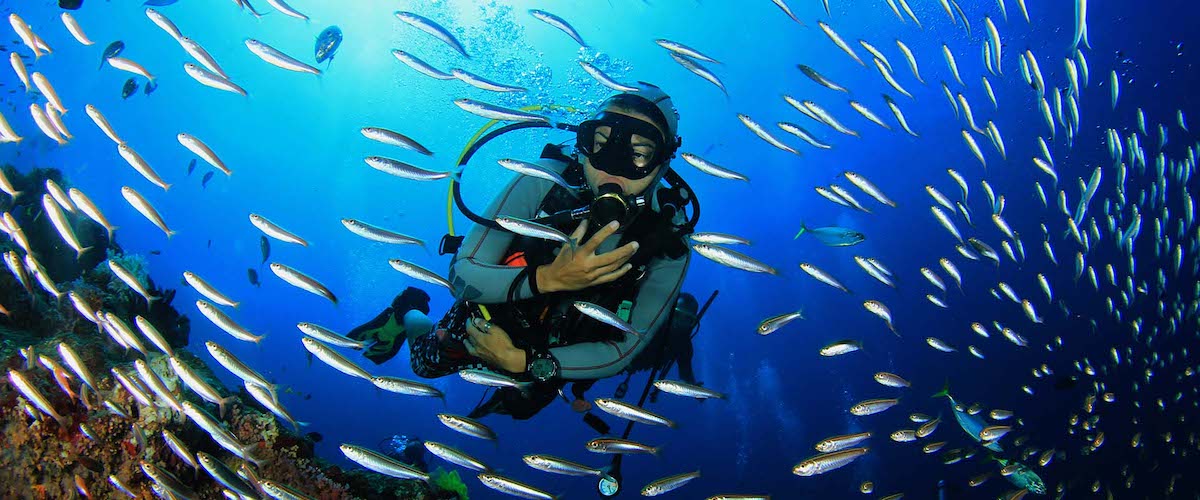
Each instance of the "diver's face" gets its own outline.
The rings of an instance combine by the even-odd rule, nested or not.
[[[585,178],[593,193],[598,193],[599,186],[612,183],[620,186],[623,194],[628,195],[638,195],[645,191],[657,178],[659,169],[666,167],[660,164],[645,177],[636,180],[610,174],[599,170],[592,166],[590,159],[583,155],[579,155],[584,167]],[[652,139],[635,134],[631,138],[634,162],[639,167],[647,167],[655,155],[657,145]],[[610,113],[617,113],[649,123],[659,130],[664,138],[668,135],[650,117],[638,112],[617,107],[610,107],[603,110]],[[596,153],[606,141],[611,131],[611,126],[603,125],[596,128],[594,140]]]

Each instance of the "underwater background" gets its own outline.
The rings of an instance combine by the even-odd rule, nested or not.
[[[699,469],[701,477],[668,495],[697,499],[720,493],[771,494],[773,498],[872,498],[903,492],[907,498],[935,498],[942,480],[945,498],[993,498],[1014,489],[1003,477],[969,488],[967,479],[1000,467],[983,453],[955,465],[887,437],[916,412],[945,419],[931,441],[980,448],[957,429],[945,400],[929,398],[947,382],[957,401],[1013,410],[1030,447],[1064,452],[1043,468],[1026,459],[1047,484],[1070,498],[1194,498],[1197,398],[1195,376],[1197,232],[1181,193],[1199,194],[1194,183],[1171,178],[1161,235],[1151,222],[1163,209],[1137,194],[1160,182],[1158,123],[1170,131],[1162,155],[1191,173],[1195,168],[1196,137],[1176,124],[1177,112],[1197,117],[1196,5],[1182,0],[1087,2],[1090,82],[1079,94],[1080,127],[1069,145],[1061,128],[1050,146],[1059,183],[1073,209],[1080,196],[1076,181],[1101,166],[1105,173],[1088,213],[1104,227],[1103,199],[1116,200],[1116,170],[1105,139],[1110,127],[1124,138],[1137,131],[1137,109],[1144,110],[1149,133],[1140,138],[1151,168],[1130,169],[1124,192],[1144,218],[1130,258],[1105,229],[1086,257],[1102,280],[1099,291],[1072,269],[1076,251],[1050,185],[1029,159],[1042,154],[1035,139],[1048,136],[1034,91],[1022,80],[1017,59],[1027,49],[1038,55],[1048,86],[1067,87],[1062,57],[1073,54],[1074,1],[1027,0],[1031,22],[1008,0],[1006,21],[996,1],[961,0],[972,30],[951,22],[937,0],[909,0],[921,26],[897,18],[884,0],[828,0],[790,0],[796,23],[770,1],[612,0],[608,2],[291,0],[311,21],[297,20],[256,1],[261,18],[230,1],[182,0],[155,8],[207,49],[248,96],[203,87],[182,70],[189,55],[147,17],[140,2],[87,0],[72,14],[96,45],[82,46],[63,27],[55,1],[2,0],[3,14],[18,13],[55,51],[36,59],[11,31],[0,42],[49,79],[69,110],[62,119],[74,137],[62,147],[40,132],[27,107],[46,101],[6,69],[0,72],[0,111],[24,141],[0,145],[0,161],[10,178],[50,167],[61,172],[61,186],[82,189],[117,227],[116,240],[126,255],[137,254],[158,287],[177,289],[172,306],[191,319],[187,345],[234,393],[242,382],[209,359],[203,343],[213,339],[280,386],[279,402],[322,439],[312,445],[315,455],[345,469],[359,468],[338,451],[342,442],[373,448],[395,434],[452,444],[516,479],[568,498],[595,496],[595,479],[544,474],[521,463],[523,454],[547,453],[599,467],[610,460],[582,448],[595,434],[567,404],[553,403],[529,422],[496,415],[483,420],[500,435],[496,445],[455,434],[434,417],[439,412],[466,414],[484,390],[453,376],[428,382],[445,392],[445,401],[387,393],[308,358],[295,323],[308,321],[343,333],[375,316],[407,285],[429,290],[435,321],[453,303],[451,295],[392,270],[387,259],[401,258],[444,274],[451,256],[436,255],[437,242],[447,230],[447,180],[421,182],[393,177],[364,165],[363,158],[380,154],[444,172],[485,121],[451,103],[465,97],[509,107],[557,103],[586,111],[560,117],[575,124],[613,92],[587,75],[575,61],[588,60],[619,81],[651,81],[671,95],[679,114],[683,149],[747,175],[748,183],[711,177],[676,158],[671,165],[693,186],[704,210],[697,230],[733,233],[755,242],[740,250],[781,270],[779,276],[742,272],[694,255],[683,289],[703,301],[719,289],[695,339],[697,378],[729,398],[700,402],[662,394],[648,409],[676,420],[678,429],[636,425],[630,439],[662,447],[661,457],[626,456],[623,467],[626,498],[657,478]],[[1023,239],[1026,260],[969,261],[954,250],[955,240],[930,214],[929,184],[957,202],[959,190],[947,167],[968,178],[974,226],[952,213],[961,232],[1001,246],[980,179],[1006,198],[1003,217]],[[463,197],[478,212],[514,175],[494,162],[500,158],[535,159],[545,143],[573,140],[569,134],[536,129],[509,133],[483,147],[463,173]],[[800,478],[791,471],[826,436],[871,431],[870,452],[843,469]],[[180,281],[184,271],[193,271],[242,304],[226,312],[249,331],[266,336],[258,345],[234,340],[198,313],[193,302],[204,297]],[[962,142],[963,128],[938,85],[944,81],[971,102],[977,124],[993,121],[1006,139],[1007,161],[977,134],[988,161],[985,170]],[[441,69],[460,68],[528,90],[505,95],[423,76],[391,57],[400,48]],[[845,181],[845,170],[866,176],[898,205],[893,209],[859,194],[871,214],[830,203],[812,188]],[[142,179],[84,112],[92,104],[172,187],[165,192]],[[867,40],[887,55],[908,99],[887,85],[870,62],[861,65],[833,44],[816,24],[825,21],[867,61],[858,40]],[[156,76],[157,89],[121,96],[129,74],[101,62],[104,47],[114,41]],[[673,62],[655,38],[682,42],[722,61],[705,65],[723,80],[727,94]],[[371,242],[345,230],[342,218],[354,218],[424,239],[428,249]],[[1102,278],[1105,263],[1124,271],[1131,257],[1137,264],[1132,280],[1148,289],[1115,317],[1105,303],[1125,289]],[[245,49],[245,38],[256,38],[323,71],[316,76],[273,68]],[[418,13],[449,29],[467,49],[470,59],[392,16],[397,9]],[[264,262],[282,262],[319,280],[337,295],[337,305],[272,276]],[[801,225],[849,227],[867,238],[853,247],[830,247],[796,234]],[[1116,395],[1095,410],[1107,442],[1097,448],[1070,419],[1101,391]],[[436,153],[428,158],[363,138],[362,126],[402,131]],[[818,102],[860,135],[844,135],[802,116],[780,97]],[[210,168],[177,142],[181,131],[203,139],[233,171],[201,181]],[[308,240],[307,248],[272,239],[265,259],[250,214],[259,214]],[[5,333],[36,323],[40,309],[15,309],[27,292],[11,279],[0,300],[11,311]],[[122,199],[121,186],[132,186],[150,200],[176,234],[169,239]],[[1003,41],[1002,76],[989,73],[981,56],[985,15],[995,21]],[[1031,341],[1028,348],[971,333],[970,323],[1011,325]],[[328,26],[339,26],[344,38],[331,62],[315,63],[313,41]],[[1036,304],[1045,323],[1030,323],[1018,304],[988,292],[1004,280]],[[379,367],[345,350],[371,374],[413,378],[406,350]],[[897,275],[895,291],[870,278],[852,258],[876,257]],[[899,406],[875,416],[852,416],[847,409],[863,399],[900,397]],[[738,121],[741,112],[804,154],[771,148]],[[766,317],[802,309],[805,317],[766,337],[754,329]],[[772,124],[797,122],[833,148],[824,151],[802,143]],[[588,47],[527,13],[546,9],[571,22]],[[943,295],[920,275],[921,266],[944,274],[948,309],[932,305],[924,294]],[[860,352],[825,358],[817,350],[841,338],[862,341]],[[837,277],[852,293],[828,287],[800,271],[804,261]],[[875,299],[889,307],[899,338],[862,306]],[[848,95],[821,86],[796,69],[804,63],[850,91]],[[903,133],[879,95],[894,98],[917,137]],[[1154,242],[1168,238],[1183,249],[1181,273]],[[861,101],[892,127],[888,130],[868,122],[845,103]],[[904,376],[911,388],[882,387],[871,378],[880,370]],[[945,256],[963,272],[962,294],[937,265]],[[965,85],[957,85],[941,55],[943,43],[952,48]],[[502,497],[460,470],[473,498]],[[910,46],[925,84],[916,80],[893,40]],[[1046,224],[1060,265],[1045,258],[1039,224]],[[598,382],[589,395],[608,398],[624,376]],[[1046,302],[1034,278],[1042,272],[1054,288],[1054,303]],[[925,337],[944,339],[960,349],[950,354],[930,348]],[[1109,73],[1121,77],[1120,101],[1110,107]],[[636,398],[647,378],[634,374],[627,399]],[[979,82],[987,74],[998,105],[993,107]],[[454,210],[454,230],[464,234],[471,223]],[[1093,378],[1076,368],[1085,359],[1102,371]],[[1034,180],[1047,188],[1049,209],[1035,196]],[[108,491],[104,472],[91,481],[93,492]],[[875,494],[858,493],[862,481],[873,481]],[[987,359],[968,355],[966,345],[977,345]],[[250,284],[246,270],[256,270],[261,286]],[[1177,221],[1187,217],[1186,234],[1176,235]],[[1030,375],[1044,363],[1055,375]],[[430,467],[455,468],[429,455]],[[600,413],[618,431],[625,422]],[[43,391],[62,393],[44,376]],[[9,396],[5,416],[19,417]],[[65,249],[52,229],[43,236]],[[1113,347],[1127,359],[1110,361]],[[6,434],[32,431],[8,425]]]

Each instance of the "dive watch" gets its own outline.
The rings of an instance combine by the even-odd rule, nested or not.
[[[558,362],[548,351],[539,349],[527,348],[526,353],[527,364],[526,367],[526,373],[535,380],[541,382],[545,382],[559,375],[560,371],[560,367]]]

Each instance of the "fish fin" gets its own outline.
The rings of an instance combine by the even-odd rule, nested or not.
[[[943,397],[951,398],[949,391],[949,383],[947,378],[944,384],[943,389],[937,393],[931,396],[932,398]],[[940,419],[940,412],[939,417]]]
[[[235,396],[231,396],[220,399],[217,402],[219,412],[219,416],[223,419],[226,412],[227,404],[235,400]]]
[[[799,232],[795,235],[794,240],[797,239],[806,232],[808,231],[808,229],[805,224],[801,221]]]
[[[84,247],[77,251],[77,260],[81,258],[84,252],[93,248],[94,247]]]
[[[168,239],[172,239],[170,238],[178,232],[173,230],[168,230],[170,231],[167,231],[167,235]]]
[[[109,228],[107,228],[108,238],[110,242],[113,240],[113,234],[118,228],[119,230],[119,226],[113,226]]]

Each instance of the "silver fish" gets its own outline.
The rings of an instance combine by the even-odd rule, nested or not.
[[[256,343],[260,343],[264,336],[259,335],[255,335],[243,327],[215,306],[210,303],[203,300],[197,300],[196,305],[203,315],[207,318],[214,324],[230,335],[240,340]]]
[[[468,382],[489,387],[507,387],[522,390],[527,390],[531,383],[527,382],[519,382],[511,377],[484,369],[467,369],[458,371],[459,377]]]
[[[444,425],[455,431],[474,437],[487,440],[495,441],[497,437],[494,431],[489,427],[473,419],[462,416],[444,413],[440,413],[436,415]]]
[[[159,175],[138,153],[125,143],[118,144],[119,155],[132,167],[155,185],[162,188],[166,191],[171,187],[171,184],[166,183]]]
[[[700,386],[679,381],[662,379],[654,382],[654,386],[661,391],[680,396],[701,399],[707,399],[712,398],[721,399],[725,399],[725,394]]]
[[[926,340],[927,344],[937,350],[948,353],[956,352],[957,348],[944,341],[934,337],[927,337]]]
[[[188,449],[185,443],[176,436],[168,429],[162,429],[162,435],[164,440],[177,457],[193,468],[198,468],[199,464],[197,463],[194,455]]]
[[[255,38],[246,38],[246,47],[252,53],[272,66],[280,67],[284,70],[292,71],[300,73],[317,74],[318,77],[321,71],[296,59],[265,43],[253,39]]]
[[[605,412],[617,417],[633,421],[650,425],[663,425],[669,428],[675,428],[676,424],[672,421],[662,416],[638,406],[627,403],[616,399],[604,398],[596,398],[594,402],[596,406]]]
[[[392,53],[394,57],[414,70],[426,76],[440,80],[452,80],[456,78],[452,75],[441,71],[424,62],[424,61],[402,50],[394,49]]]
[[[184,133],[178,133],[177,138],[178,142],[190,151],[203,159],[209,164],[223,172],[225,175],[230,176],[232,172],[207,144],[192,135]]]
[[[94,390],[98,390],[96,381],[87,367],[87,366],[75,351],[67,343],[59,343],[57,349],[63,362],[85,383]]]
[[[411,180],[426,181],[437,180],[445,178],[457,173],[451,172],[433,171],[414,166],[408,163],[389,158],[377,156],[370,156],[363,159],[365,163],[378,170],[395,176]]]
[[[840,282],[824,271],[808,263],[803,263],[803,262],[798,265],[803,271],[819,281],[847,293],[852,293]]]
[[[216,73],[200,67],[192,63],[184,63],[185,72],[194,79],[205,86],[238,94],[243,96],[247,96],[247,91],[227,78]]]
[[[296,325],[304,334],[326,343],[339,347],[345,347],[360,350],[364,349],[365,346],[363,341],[351,339],[326,328],[312,323],[305,322],[301,322]]]
[[[510,495],[539,500],[554,500],[558,497],[529,485],[522,483],[507,477],[492,473],[485,472],[477,475],[477,478],[486,486],[494,490]]]
[[[797,66],[799,70],[812,80],[820,85],[835,91],[845,92],[849,92],[848,90],[825,77],[814,69],[806,65],[800,64]]]
[[[388,262],[394,269],[411,277],[417,279],[441,286],[453,291],[453,285],[447,280],[436,273],[413,263],[398,259],[390,259]]]
[[[390,145],[404,148],[428,156],[434,156],[434,153],[416,141],[403,134],[386,129],[375,127],[365,127],[361,129],[362,135],[367,138],[379,142]]]
[[[903,129],[909,134],[915,137],[920,136],[916,132],[912,130],[902,112],[893,99],[884,94],[883,97],[887,105]]]
[[[492,468],[481,461],[457,449],[441,443],[430,441],[425,441],[424,446],[429,452],[451,463],[473,470],[485,472]]]
[[[708,232],[695,232],[688,235],[690,240],[700,243],[715,244],[719,245],[728,244],[739,244],[750,245],[751,241],[747,239],[734,235],[724,233]]]
[[[896,335],[899,336],[893,324],[891,314],[889,309],[879,301],[869,300],[863,303],[865,309],[884,320],[889,329]]]
[[[228,80],[229,76],[216,61],[201,45],[190,38],[182,35],[178,40],[183,49],[212,74],[219,75],[220,78]]]
[[[335,305],[338,303],[337,297],[322,283],[304,273],[286,265],[275,262],[273,262],[268,266],[274,274],[289,284],[306,291],[325,298],[330,301]]]
[[[697,478],[701,475],[700,471],[694,471],[673,475],[653,481],[641,490],[641,496],[656,496],[661,495],[679,488]]]
[[[436,388],[427,384],[399,378],[395,377],[379,376],[374,376],[371,380],[374,385],[378,388],[386,391],[400,394],[429,397],[435,397],[444,400],[444,394]]]
[[[62,415],[56,412],[54,408],[39,390],[25,378],[23,374],[15,370],[8,370],[8,378],[11,384],[29,401],[39,410],[51,417],[64,429],[68,428],[67,419]]]
[[[107,261],[110,271],[120,279],[124,283],[144,298],[150,303],[161,298],[150,294],[135,275],[118,262],[111,259]]]
[[[587,47],[580,34],[565,20],[558,16],[543,10],[535,9],[530,9],[529,12],[533,17],[546,23],[564,32],[581,46]]]
[[[361,378],[367,380],[372,380],[372,376],[359,366],[328,346],[310,337],[303,337],[301,340],[306,350],[328,365],[345,374]]]
[[[105,228],[108,233],[108,237],[111,242],[113,233],[118,227],[112,225],[98,208],[83,192],[76,188],[70,188],[68,192],[68,196],[76,206],[90,218]]]
[[[251,223],[265,234],[281,241],[298,244],[307,248],[308,244],[306,240],[283,228],[262,216],[251,213],[249,219]]]
[[[584,71],[604,86],[619,92],[636,92],[640,88],[633,86],[625,85],[617,81],[592,64],[586,61],[579,60],[578,63]]]
[[[135,323],[140,331],[161,351],[169,356],[173,356],[174,352],[170,345],[153,324],[140,315],[135,315]]]
[[[572,238],[560,231],[550,226],[514,217],[504,216],[495,217],[495,222],[508,231],[527,237],[557,242],[575,247],[577,243]]]
[[[574,301],[573,306],[582,313],[596,320],[625,332],[635,335],[641,335],[644,333],[635,329],[634,327],[614,313],[602,307],[592,303],[581,301]]]
[[[726,95],[728,95],[727,89],[722,81],[711,71],[694,61],[684,56],[672,51],[669,55],[674,61],[689,71],[711,83],[722,91]]]
[[[210,300],[221,305],[237,308],[240,303],[231,299],[194,273],[186,270],[183,274],[184,281]]]
[[[433,21],[429,19],[413,13],[404,11],[396,11],[394,14],[396,18],[440,40],[458,52],[465,57],[470,58],[463,46],[448,30]]]
[[[830,26],[823,22],[818,21],[818,25],[823,32],[828,36],[833,43],[850,56],[861,65],[865,66],[865,64],[854,51]]]
[[[166,234],[168,240],[175,235],[175,231],[167,227],[167,223],[158,212],[142,194],[135,191],[132,187],[122,186],[120,191],[123,198],[148,220],[153,223]]]
[[[919,73],[919,69],[917,65],[916,59],[910,48],[897,38],[896,43],[909,65],[915,77],[919,82],[924,83],[924,82]]]
[[[497,161],[504,168],[524,175],[551,181],[567,190],[569,193],[574,194],[580,187],[570,185],[560,174],[540,164],[505,158]]]
[[[469,99],[458,99],[453,101],[455,105],[467,112],[489,119],[503,121],[526,122],[549,122],[549,119],[543,116],[489,104]]]
[[[370,470],[389,476],[407,480],[416,479],[427,482],[431,479],[428,474],[418,469],[371,450],[362,447],[346,444],[341,444],[340,449],[347,458]]]
[[[691,248],[701,255],[720,264],[749,272],[766,273],[778,276],[779,272],[770,266],[739,252],[723,247],[701,243],[703,244],[694,244]]]
[[[721,64],[718,60],[706,55],[695,49],[680,43],[664,39],[656,39],[655,43],[664,48],[672,52],[700,61]]]
[[[896,207],[896,203],[889,198],[876,186],[870,181],[864,177],[854,172],[846,171],[842,173],[851,183],[881,203],[892,207]]]
[[[179,378],[194,392],[206,401],[218,405],[220,415],[224,416],[226,405],[235,400],[235,396],[221,397],[220,393],[203,379],[195,373],[191,367],[177,358],[173,356],[168,359],[168,363]]]
[[[227,369],[242,380],[259,385],[267,389],[271,392],[273,400],[277,399],[275,386],[267,381],[261,374],[251,368],[223,347],[211,341],[207,341],[205,345],[211,356]]]
[[[812,457],[804,460],[793,467],[793,474],[800,476],[810,476],[822,474],[847,465],[868,452],[867,448],[859,447],[861,448],[851,448]]]
[[[474,74],[458,68],[453,68],[450,73],[457,79],[474,87],[484,90],[496,92],[525,92],[527,88],[502,84]]]
[[[61,205],[49,194],[44,194],[42,198],[42,204],[44,212],[47,213],[53,225],[61,237],[77,254],[77,259],[82,257],[83,253],[93,247],[83,247],[74,231],[73,226],[67,219],[67,215],[63,210]]]
[[[788,122],[778,122],[777,124],[781,129],[798,137],[802,140],[811,145],[820,149],[831,149],[831,146],[822,142],[805,129],[795,124]]]
[[[748,181],[748,177],[744,175],[711,162],[692,153],[681,153],[681,157],[689,164],[695,167],[699,170],[710,175],[726,179]]]
[[[307,423],[301,422],[297,422],[293,416],[277,401],[273,400],[272,397],[266,389],[258,385],[247,382],[243,382],[244,388],[251,394],[253,398],[270,411],[277,416],[292,425],[295,431],[299,434],[301,425],[307,425]]]
[[[417,238],[398,233],[375,226],[355,219],[344,218],[340,220],[344,226],[353,233],[370,240],[386,243],[397,244],[413,244],[425,247],[425,242]]]
[[[890,126],[883,122],[881,118],[863,104],[853,100],[849,102],[850,106],[870,121],[886,129],[891,130]]]
[[[551,473],[572,476],[600,476],[605,473],[602,469],[591,467],[571,461],[557,457],[548,455],[535,454],[533,455],[524,455],[523,460],[529,467]]]
[[[767,335],[773,333],[787,324],[797,319],[804,319],[803,311],[795,311],[771,317],[763,320],[758,326],[756,330],[760,335]]]

